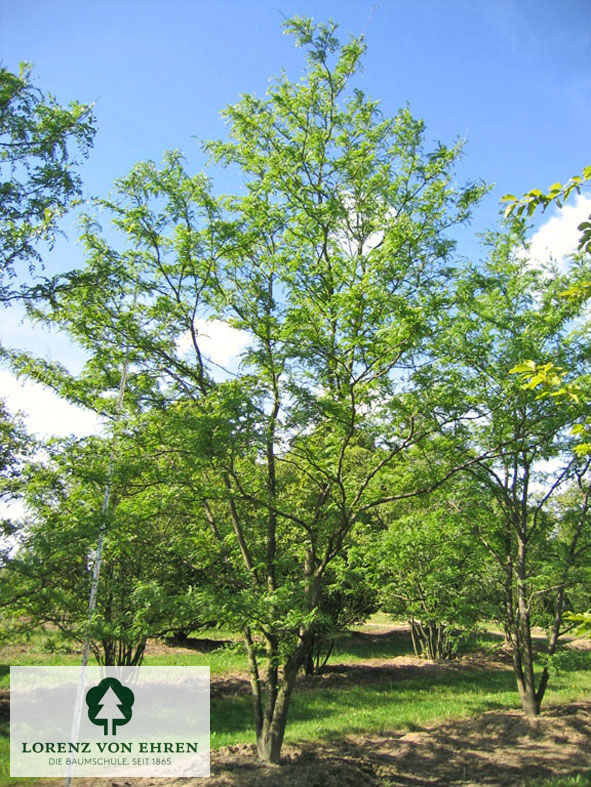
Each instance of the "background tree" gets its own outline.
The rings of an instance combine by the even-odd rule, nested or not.
[[[309,675],[321,672],[330,657],[338,637],[355,624],[363,623],[370,615],[378,610],[378,597],[375,586],[370,579],[370,574],[363,560],[360,566],[349,558],[350,549],[346,549],[345,555],[335,558],[327,572],[320,594],[314,631],[312,633],[312,642],[304,663],[305,673]],[[351,539],[354,544],[356,539],[353,534]]]
[[[81,180],[77,170],[82,158],[87,156],[95,134],[95,122],[91,106],[73,102],[67,108],[59,105],[52,96],[43,92],[33,84],[31,66],[22,62],[18,75],[0,67],[0,302],[16,294],[12,287],[20,263],[27,263],[31,272],[35,263],[41,260],[40,244],[52,245],[60,218],[81,194]]]
[[[450,347],[449,359],[455,358],[462,364],[459,374],[464,376],[466,396],[475,416],[470,431],[465,434],[465,445],[480,453],[483,445],[499,446],[496,457],[476,460],[468,471],[481,487],[486,500],[493,494],[496,504],[476,520],[478,534],[495,559],[504,589],[504,626],[512,646],[515,676],[525,714],[538,715],[550,673],[544,665],[538,682],[534,669],[535,658],[531,630],[542,605],[552,605],[555,610],[547,655],[553,655],[563,629],[563,593],[573,579],[574,555],[579,555],[577,543],[586,524],[573,531],[569,549],[556,552],[552,536],[555,523],[548,508],[552,497],[568,479],[582,474],[587,468],[578,466],[569,453],[568,414],[547,400],[531,398],[508,373],[518,359],[536,352],[574,366],[585,361],[585,347],[573,336],[568,337],[569,320],[575,311],[571,303],[560,297],[569,280],[553,271],[533,267],[527,259],[523,225],[515,222],[504,232],[491,237],[491,255],[485,266],[475,269],[461,286],[465,297],[464,305],[454,314],[455,348]],[[548,576],[545,555],[554,554],[558,582]],[[556,469],[545,476],[540,470],[551,459]]]
[[[132,665],[141,663],[147,638],[190,626],[199,618],[191,590],[200,583],[200,574],[185,561],[184,542],[190,535],[177,519],[178,508],[172,499],[154,493],[153,482],[135,460],[135,451],[120,443],[111,487],[111,507],[103,554],[100,591],[95,612],[88,623],[88,600],[92,578],[93,560],[103,513],[101,509],[111,448],[110,442],[94,437],[79,441],[60,441],[48,446],[50,457],[31,464],[24,470],[26,514],[19,529],[13,529],[12,555],[0,577],[4,610],[3,619],[4,637],[49,624],[60,632],[61,639],[70,645],[84,642],[88,633],[91,649],[100,664]]]
[[[435,493],[411,499],[390,514],[388,527],[375,542],[373,568],[379,593],[379,608],[389,612],[398,619],[405,618],[410,621],[413,646],[416,655],[431,659],[447,659],[456,656],[478,621],[491,619],[496,614],[495,601],[498,591],[485,547],[475,539],[472,524],[485,504],[482,493],[477,500],[466,483],[456,478]]]

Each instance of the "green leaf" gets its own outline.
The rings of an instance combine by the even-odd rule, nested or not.
[[[509,370],[509,373],[513,374],[518,373],[527,373],[535,371],[536,367],[536,362],[531,360],[527,360],[518,364]]]

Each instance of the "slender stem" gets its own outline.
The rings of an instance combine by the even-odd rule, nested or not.
[[[104,544],[106,534],[111,495],[118,435],[123,409],[124,398],[128,380],[129,362],[127,349],[125,355],[120,380],[116,412],[116,417],[107,471],[105,486],[101,508],[101,520],[92,574],[81,668],[77,691],[75,708],[71,735],[71,739],[74,743],[78,737],[82,707],[82,701],[86,670],[91,646],[90,628],[92,617],[96,608],[97,595]],[[72,768],[70,764],[65,781],[65,787],[70,787],[72,776]],[[132,310],[135,306],[137,301],[137,287],[133,299]]]

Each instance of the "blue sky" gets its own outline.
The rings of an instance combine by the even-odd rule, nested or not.
[[[461,179],[481,178],[496,185],[475,216],[470,233],[463,236],[464,252],[474,251],[473,234],[495,224],[500,196],[565,180],[591,162],[591,2],[584,0],[353,0],[314,2],[305,0],[98,0],[0,0],[0,57],[4,66],[15,70],[22,59],[34,63],[37,84],[65,103],[73,99],[96,103],[98,130],[94,148],[82,172],[87,195],[106,195],[113,179],[126,173],[135,162],[149,158],[159,160],[164,148],[181,148],[197,170],[204,165],[195,137],[212,139],[225,132],[218,112],[244,92],[264,93],[269,79],[283,68],[296,79],[304,65],[303,54],[281,30],[282,20],[295,14],[339,22],[341,39],[364,32],[368,49],[358,86],[380,101],[384,114],[392,114],[407,101],[414,114],[426,120],[428,141],[452,142],[459,136],[468,140],[460,171]],[[82,263],[71,228],[68,243],[60,243],[46,264],[49,271]],[[16,316],[8,316],[4,339],[16,337],[26,347],[32,334],[18,325]],[[57,345],[34,334],[41,351]]]
[[[534,186],[543,187],[581,170],[590,153],[591,103],[591,3],[587,0],[393,0],[350,0],[315,2],[305,0],[104,0],[0,0],[0,55],[5,66],[14,68],[23,58],[35,63],[38,83],[65,102],[74,98],[96,104],[99,131],[84,176],[89,193],[101,194],[138,159],[159,158],[163,148],[181,148],[201,167],[194,136],[206,138],[224,134],[218,111],[243,92],[264,92],[268,78],[283,67],[295,77],[303,65],[302,54],[281,31],[282,19],[296,13],[339,22],[342,37],[364,31],[368,48],[360,86],[381,102],[384,113],[392,114],[407,100],[413,112],[426,120],[428,139],[451,141],[459,135],[469,140],[461,173],[497,184],[483,219],[493,221],[499,196],[506,191],[520,193]]]

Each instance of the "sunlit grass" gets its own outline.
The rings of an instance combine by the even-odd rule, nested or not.
[[[339,686],[323,687],[321,679],[314,687],[302,686],[294,693],[285,740],[292,742],[319,739],[329,739],[345,735],[384,733],[395,730],[416,730],[426,725],[453,719],[459,719],[487,711],[515,709],[520,706],[511,669],[475,669],[431,671],[423,677],[401,678],[384,678],[383,674],[373,680],[365,675],[359,684],[353,671]],[[212,748],[254,740],[250,721],[251,701],[247,695],[212,701],[211,712]],[[548,705],[566,703],[591,695],[591,670],[577,669],[554,676],[544,702]]]
[[[586,774],[579,774],[575,776],[567,777],[559,777],[546,781],[529,782],[527,787],[591,787],[591,773]]]
[[[144,666],[210,666],[211,676],[222,675],[229,672],[246,671],[248,667],[247,657],[240,645],[228,647],[222,647],[207,653],[197,652],[199,651],[168,654],[164,653],[152,654],[148,653],[143,663]]]

